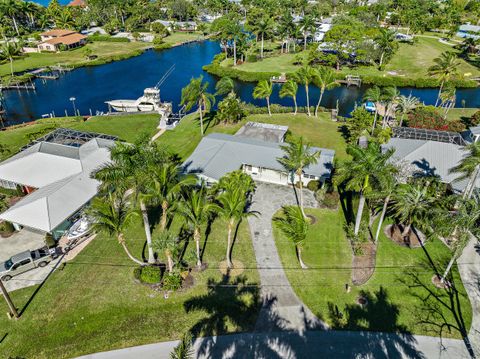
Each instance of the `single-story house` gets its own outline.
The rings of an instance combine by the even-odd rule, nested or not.
[[[85,8],[87,5],[85,0],[71,0],[73,1],[69,2],[67,6],[72,7],[78,7]]]
[[[68,49],[83,46],[86,42],[87,37],[86,36],[71,30],[55,29],[40,34],[41,38],[41,42],[38,46],[39,51],[59,51],[62,45]]]
[[[470,131],[462,135],[457,133],[451,132],[421,129],[407,128],[394,128],[392,137],[388,143],[382,147],[385,149],[394,148],[395,152],[393,158],[395,162],[405,164],[411,166],[410,171],[414,176],[436,176],[444,183],[448,184],[454,192],[460,193],[464,190],[468,183],[468,179],[457,181],[461,174],[449,172],[453,167],[457,166],[467,153],[465,146],[469,143]],[[480,179],[475,186],[480,187]]]
[[[300,179],[287,171],[276,159],[286,156],[279,142],[271,142],[252,137],[213,133],[204,137],[190,157],[183,163],[185,173],[193,173],[210,185],[216,182],[227,173],[240,169],[251,176],[255,180],[283,185],[287,185]],[[302,180],[305,185],[312,180],[323,182],[330,178],[334,159],[335,151],[330,149],[312,148],[311,151],[320,151],[320,156],[317,163],[304,169],[304,174]]]
[[[468,37],[476,39],[480,39],[480,26],[468,24],[465,24],[460,26],[458,32],[457,31],[457,36],[464,38],[468,38]]]
[[[0,215],[0,219],[13,223],[16,228],[26,227],[39,232],[50,233],[57,239],[71,224],[68,220],[82,209],[97,193],[99,182],[90,177],[93,171],[111,160],[109,148],[114,145],[115,137],[111,136],[65,129],[58,129],[53,132],[34,142],[15,155],[0,163],[0,186],[7,188],[21,188],[27,195]]]

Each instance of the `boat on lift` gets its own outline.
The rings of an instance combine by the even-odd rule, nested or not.
[[[377,110],[376,105],[375,103],[371,101],[367,101],[363,106],[368,112],[372,113],[376,111]]]
[[[162,102],[160,98],[160,87],[169,75],[173,72],[175,65],[173,65],[164,75],[155,87],[146,88],[142,96],[135,100],[116,100],[106,101],[106,103],[109,107],[109,110],[113,110],[119,112],[158,112],[167,115],[171,112],[172,104],[170,103]]]

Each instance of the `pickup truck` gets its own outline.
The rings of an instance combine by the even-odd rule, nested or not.
[[[32,251],[25,251],[15,255],[6,261],[0,264],[0,279],[6,281],[10,280],[12,277],[38,267],[44,267],[57,256],[56,252],[51,253],[51,251],[47,249],[40,249]]]

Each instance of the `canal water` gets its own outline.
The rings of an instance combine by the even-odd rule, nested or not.
[[[209,63],[220,50],[219,44],[210,40],[181,46],[161,51],[150,50],[139,56],[103,65],[80,68],[64,74],[57,80],[35,80],[36,91],[19,90],[8,91],[4,93],[8,113],[7,124],[12,124],[30,121],[51,113],[60,116],[73,115],[73,103],[69,100],[74,96],[76,108],[84,115],[108,110],[105,101],[116,99],[135,99],[141,96],[145,88],[154,86],[171,66],[175,64],[175,69],[161,86],[161,97],[163,101],[172,102],[176,111],[179,107],[181,90],[192,78],[201,75],[208,81],[212,93],[217,79],[202,70],[202,66]],[[322,105],[328,108],[335,108],[338,102],[340,115],[347,115],[361,100],[366,88],[358,88],[341,86],[325,93]],[[480,89],[457,90],[457,106],[480,107]],[[399,91],[406,95],[411,94],[427,104],[434,104],[437,94],[437,89],[425,89],[403,88]],[[252,94],[255,83],[236,82],[236,91],[243,101],[249,102],[265,106],[265,101],[253,99]],[[289,106],[294,105],[290,98],[279,99],[278,93],[280,86],[275,84],[271,102]],[[305,89],[300,85],[298,95],[298,105],[306,105]],[[315,87],[310,87],[311,106],[317,102],[319,91]]]

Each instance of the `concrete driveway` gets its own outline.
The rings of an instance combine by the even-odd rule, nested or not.
[[[0,263],[8,259],[12,256],[26,250],[33,250],[38,249],[45,246],[44,238],[44,234],[40,234],[27,229],[23,229],[20,231],[15,233],[11,236],[7,238],[0,237]]]

